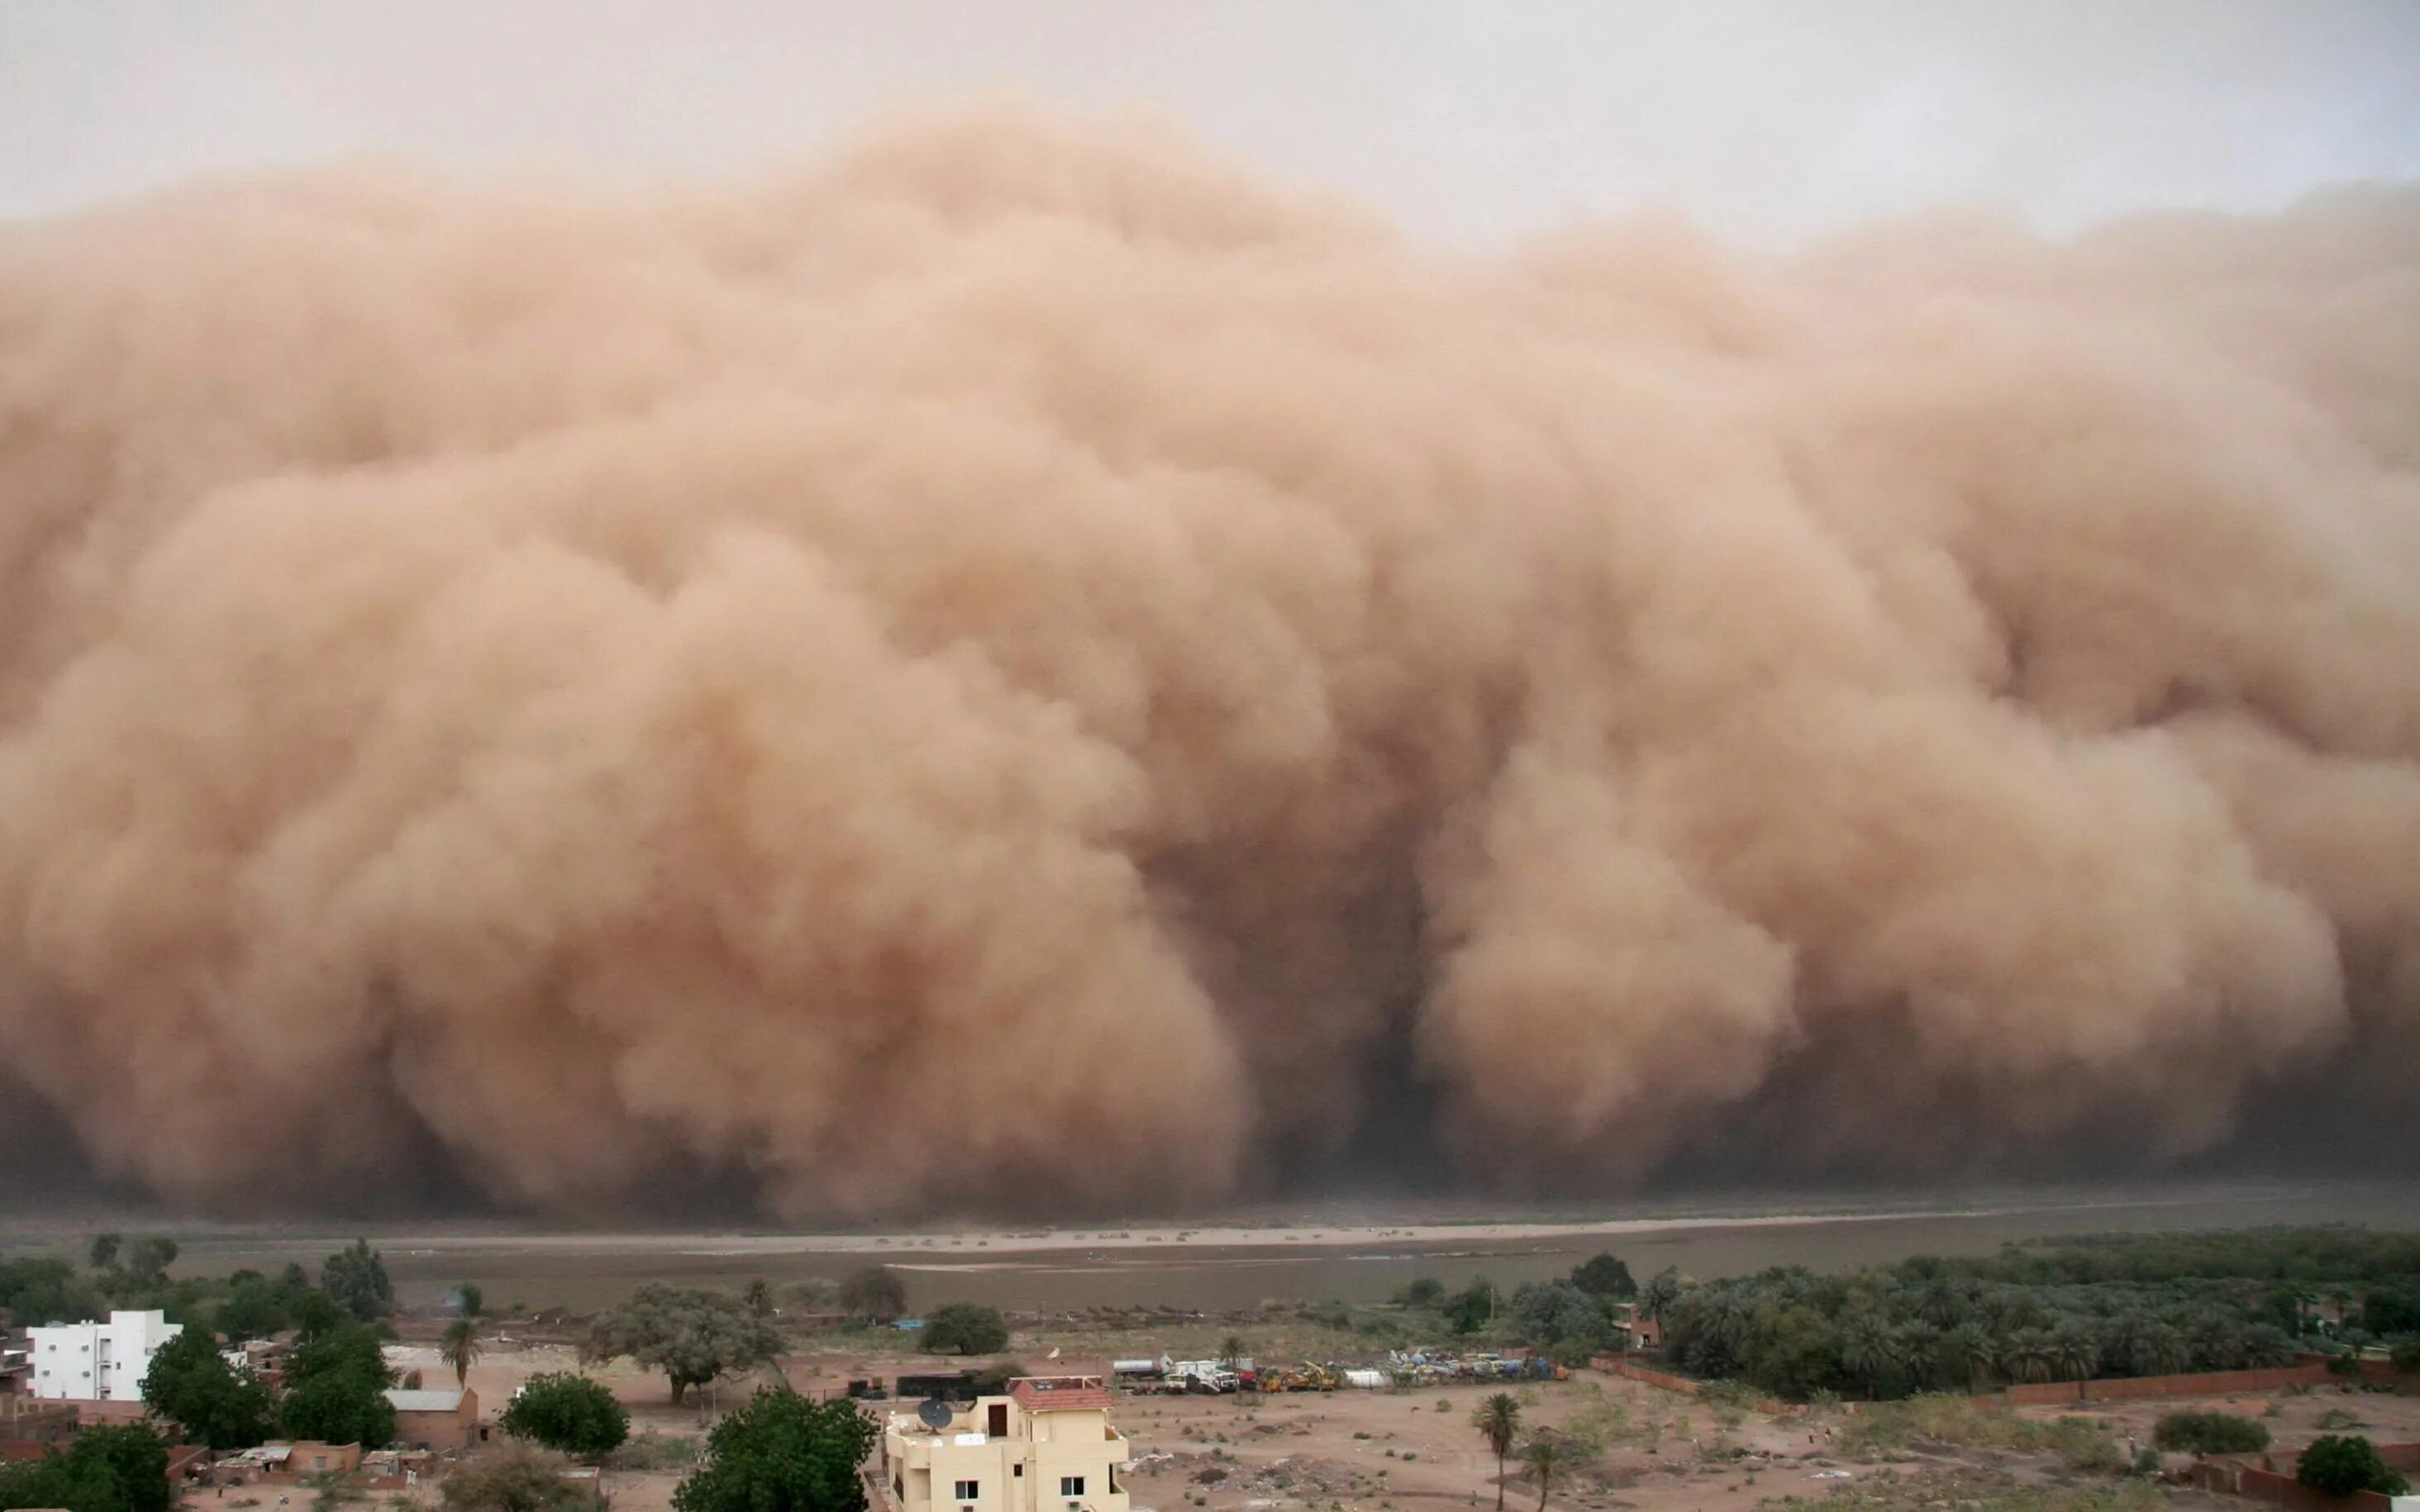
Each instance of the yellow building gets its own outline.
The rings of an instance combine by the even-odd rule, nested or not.
[[[1128,1441],[1107,1422],[1110,1397],[1097,1376],[1016,1379],[1005,1396],[985,1396],[954,1410],[947,1423],[927,1424],[915,1412],[892,1413],[884,1436],[880,1476],[899,1512],[1129,1512],[1122,1473],[1129,1456]]]

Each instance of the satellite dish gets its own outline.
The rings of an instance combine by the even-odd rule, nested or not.
[[[929,1427],[937,1430],[946,1427],[954,1415],[949,1403],[939,1398],[928,1398],[917,1409],[920,1421]]]

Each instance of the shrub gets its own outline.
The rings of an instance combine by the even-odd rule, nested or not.
[[[2327,1435],[2317,1440],[2301,1454],[2295,1475],[2300,1484],[2330,1495],[2348,1495],[2359,1490],[2370,1490],[2396,1497],[2408,1492],[2408,1485],[2383,1463],[2368,1438],[2356,1435]]]
[[[997,1352],[1007,1348],[1009,1335],[1004,1319],[996,1309],[976,1304],[954,1303],[939,1307],[929,1318],[923,1334],[924,1345],[934,1352],[968,1354]]]
[[[2257,1452],[2268,1447],[2272,1438],[2267,1427],[2256,1420],[2225,1412],[2176,1412],[2162,1416],[2154,1427],[2153,1441],[2158,1449],[2204,1455]]]
[[[507,1406],[499,1420],[505,1432],[556,1451],[589,1459],[605,1455],[624,1444],[628,1436],[628,1412],[604,1385],[571,1372],[547,1372],[531,1377]]]

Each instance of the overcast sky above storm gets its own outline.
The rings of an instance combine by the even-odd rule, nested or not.
[[[768,4],[728,0],[434,0],[387,5],[163,0],[8,0],[0,18],[0,215],[42,212],[194,175],[362,152],[402,155],[453,171],[566,171],[623,179],[748,172],[814,149],[879,113],[1004,91],[1059,107],[1155,107],[1249,165],[1347,194],[1439,239],[1482,244],[1575,216],[1672,205],[1730,237],[1770,241],[1945,203],[2003,210],[2055,234],[2144,205],[2273,210],[2321,182],[2420,175],[2420,7],[2404,0],[2197,0],[1636,4],[1301,0],[1230,5],[1015,0]]]

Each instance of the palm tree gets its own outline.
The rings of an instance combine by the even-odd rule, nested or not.
[[[1221,1343],[1221,1357],[1228,1369],[1233,1371],[1240,1369],[1240,1363],[1246,1356],[1247,1343],[1241,1335],[1231,1334]]]
[[[1938,1332],[1930,1325],[1919,1320],[1901,1324],[1892,1330],[1892,1344],[1898,1362],[1920,1387],[1933,1385],[1938,1359]]]
[[[1963,1385],[1970,1391],[1976,1390],[1988,1379],[1996,1351],[1992,1338],[1974,1323],[1962,1322],[1945,1332],[1938,1340],[1935,1350],[1944,1381]]]
[[[1497,1460],[1497,1512],[1502,1512],[1504,1498],[1504,1464],[1519,1434],[1521,1412],[1520,1403],[1510,1394],[1497,1393],[1482,1400],[1474,1411],[1471,1421]]]
[[[1637,1302],[1637,1308],[1640,1314],[1659,1323],[1682,1293],[1682,1282],[1676,1268],[1668,1267],[1650,1278],[1641,1288]]]
[[[2013,1379],[2030,1382],[2048,1381],[2052,1377],[2056,1365],[2053,1335],[2040,1328],[2023,1328],[2010,1336],[2003,1355],[2002,1367]]]
[[[482,1352],[479,1322],[473,1316],[458,1317],[447,1325],[441,1345],[441,1358],[456,1371],[458,1386],[467,1386],[467,1371]]]
[[[1888,1326],[1878,1314],[1862,1311],[1852,1316],[1841,1328],[1841,1362],[1851,1377],[1865,1385],[1869,1401],[1875,1398],[1881,1381],[1899,1363],[1897,1346]]]
[[[2059,1380],[2085,1381],[2092,1376],[2101,1360],[2102,1346],[2089,1325],[2077,1319],[2060,1324],[2052,1331],[2052,1354],[2055,1371]]]
[[[1527,1474],[1537,1483],[1540,1490],[1539,1512],[1543,1512],[1554,1485],[1567,1474],[1577,1456],[1574,1445],[1554,1431],[1542,1429],[1530,1435],[1522,1447],[1522,1458]]]
[[[2155,1320],[2144,1329],[2135,1344],[2134,1360],[2137,1372],[2144,1375],[2164,1375],[2183,1371],[2191,1363],[2192,1348],[2181,1332],[2165,1320]]]

